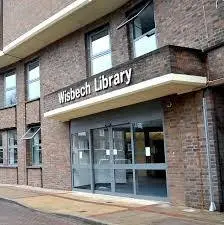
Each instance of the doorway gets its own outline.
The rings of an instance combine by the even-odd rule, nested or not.
[[[163,125],[160,119],[150,121],[120,124],[90,129],[78,132],[72,135],[72,158],[73,180],[73,188],[76,190],[83,190],[95,193],[102,193],[143,198],[149,197],[159,199],[167,198],[167,189],[166,174],[167,166],[165,156]]]

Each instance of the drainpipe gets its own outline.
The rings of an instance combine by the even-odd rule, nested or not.
[[[207,109],[207,104],[205,96],[205,91],[203,94],[203,114],[205,127],[206,143],[207,162],[208,166],[209,185],[210,203],[209,211],[212,212],[216,211],[216,206],[214,200],[214,195],[212,179],[211,166],[210,146],[209,143],[208,125],[208,116],[207,112],[208,108]]]

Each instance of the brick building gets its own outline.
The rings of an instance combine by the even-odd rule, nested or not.
[[[181,1],[177,0],[156,0],[152,1],[138,0],[115,0],[111,1],[95,0],[19,0],[1,0],[0,71],[0,183],[26,185],[48,188],[69,190],[125,196],[137,198],[166,200],[176,204],[185,205],[193,207],[222,210],[224,201],[224,97],[223,91],[224,77],[224,0]]]

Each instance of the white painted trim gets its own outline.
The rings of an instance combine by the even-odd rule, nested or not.
[[[0,56],[1,56],[8,53],[8,52],[12,50],[26,41],[32,38],[39,33],[45,30],[51,26],[69,15],[75,11],[91,2],[93,0],[76,0],[76,1],[64,8],[57,13],[47,19],[36,26],[32,29],[27,32],[3,48],[3,55],[1,51]]]
[[[171,83],[191,85],[197,87],[201,87],[205,86],[207,82],[207,78],[205,77],[189,75],[171,73],[145,81],[117,90],[88,99],[59,108],[53,110],[48,112],[44,113],[44,117],[51,117],[65,113],[75,110],[78,110],[83,108],[90,107],[93,105],[99,104],[103,102],[127,96],[134,93],[140,92],[160,86]]]

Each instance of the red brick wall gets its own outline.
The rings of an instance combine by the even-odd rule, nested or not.
[[[17,184],[17,168],[1,168],[0,166],[0,178],[1,184]]]
[[[29,186],[38,187],[42,187],[42,178],[41,169],[36,169],[38,168],[32,169],[34,168],[29,168],[28,170],[27,168],[28,184]]]
[[[203,112],[202,101],[203,95],[202,91],[176,96],[172,96],[166,99],[164,106],[165,137],[167,150],[168,168],[168,184],[172,203],[185,204],[192,207],[202,208],[203,207],[208,207],[209,196],[208,193],[208,183],[205,138],[203,119]]]

